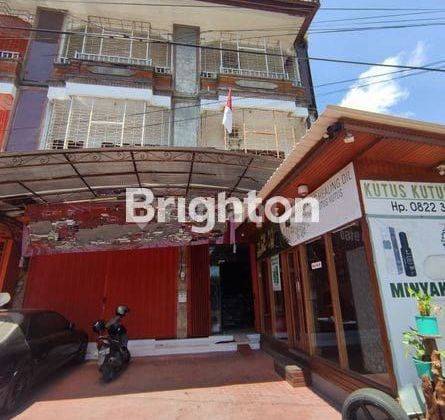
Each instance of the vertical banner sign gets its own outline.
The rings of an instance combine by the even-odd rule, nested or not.
[[[280,291],[282,290],[281,281],[280,266],[279,255],[276,255],[271,257],[271,274],[273,289],[275,291]]]
[[[433,183],[420,183],[361,180],[362,194],[371,234],[371,239],[388,334],[392,351],[394,367],[399,387],[399,393],[405,408],[409,411],[416,409],[418,379],[411,356],[406,357],[402,342],[402,333],[415,326],[415,317],[417,309],[415,300],[409,296],[409,289],[430,294],[436,303],[445,307],[445,184]],[[438,318],[441,333],[445,336],[445,315],[443,312]],[[445,342],[438,340],[439,349],[444,349]]]

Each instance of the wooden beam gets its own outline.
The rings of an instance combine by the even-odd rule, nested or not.
[[[251,243],[249,246],[250,266],[252,287],[253,301],[254,306],[255,324],[255,331],[260,332],[261,330],[261,308],[260,303],[259,294],[260,286],[259,288],[258,268],[256,258],[256,249],[255,244]]]
[[[280,254],[280,262],[282,269],[282,280],[284,301],[286,318],[286,326],[288,337],[288,343],[290,347],[296,347],[296,321],[294,316],[294,312],[295,304],[292,294],[291,287],[291,280],[289,268],[288,261],[289,252],[285,252]]]
[[[329,233],[324,235],[324,239],[327,265],[329,281],[335,326],[338,346],[340,367],[344,369],[348,369],[349,365],[346,342],[343,325],[343,319],[341,309],[338,286],[338,280],[335,265],[334,254],[331,234]]]
[[[271,263],[270,258],[267,258],[267,272],[268,270],[267,279],[267,286],[269,290],[270,302],[270,309],[271,329],[272,335],[275,336],[276,334],[276,317],[275,298],[272,281],[271,270]]]
[[[0,241],[1,244],[3,241],[3,248],[0,254],[0,292],[4,292],[6,277],[8,270],[8,264],[12,253],[13,245],[13,239],[4,239]]]
[[[305,245],[300,245],[298,248],[300,262],[302,282],[304,299],[304,309],[306,321],[307,329],[307,339],[309,354],[314,356],[316,344],[315,339],[315,329],[311,291],[308,268],[307,253]]]
[[[292,251],[292,256],[296,278],[292,279],[294,284],[291,285],[295,291],[295,299],[294,299],[298,316],[299,324],[295,326],[300,329],[300,338],[297,343],[298,347],[304,351],[308,351],[308,341],[307,332],[305,326],[305,306],[303,296],[302,271],[299,260],[297,249],[294,248]]]

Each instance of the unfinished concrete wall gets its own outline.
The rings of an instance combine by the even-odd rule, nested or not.
[[[172,144],[176,146],[192,147],[198,145],[198,135],[200,127],[200,112],[198,95],[199,89],[199,48],[179,45],[174,45],[174,68],[173,72],[174,90],[172,105],[173,105],[173,132]],[[173,34],[173,42],[182,43],[195,45],[199,44],[199,28],[195,27],[174,25]]]

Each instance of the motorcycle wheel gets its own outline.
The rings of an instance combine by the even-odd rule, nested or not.
[[[406,413],[398,403],[392,397],[381,391],[369,388],[363,388],[352,393],[344,402],[342,412],[342,420],[349,420],[372,419],[379,420],[410,420]]]
[[[131,359],[131,355],[128,349],[129,348],[124,347],[122,351],[123,353],[123,359],[124,363],[129,363]]]
[[[111,382],[114,378],[116,374],[116,372],[113,368],[113,367],[106,363],[104,363],[101,368],[102,378],[104,382]]]

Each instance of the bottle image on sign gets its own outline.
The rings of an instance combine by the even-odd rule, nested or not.
[[[402,274],[403,272],[403,266],[398,244],[395,230],[393,227],[389,227],[390,238],[392,246],[398,274]]]
[[[405,232],[400,232],[399,235],[401,247],[400,249],[403,263],[405,271],[405,274],[409,277],[414,277],[417,275],[413,257],[411,248],[409,246],[408,240],[407,236]]]

